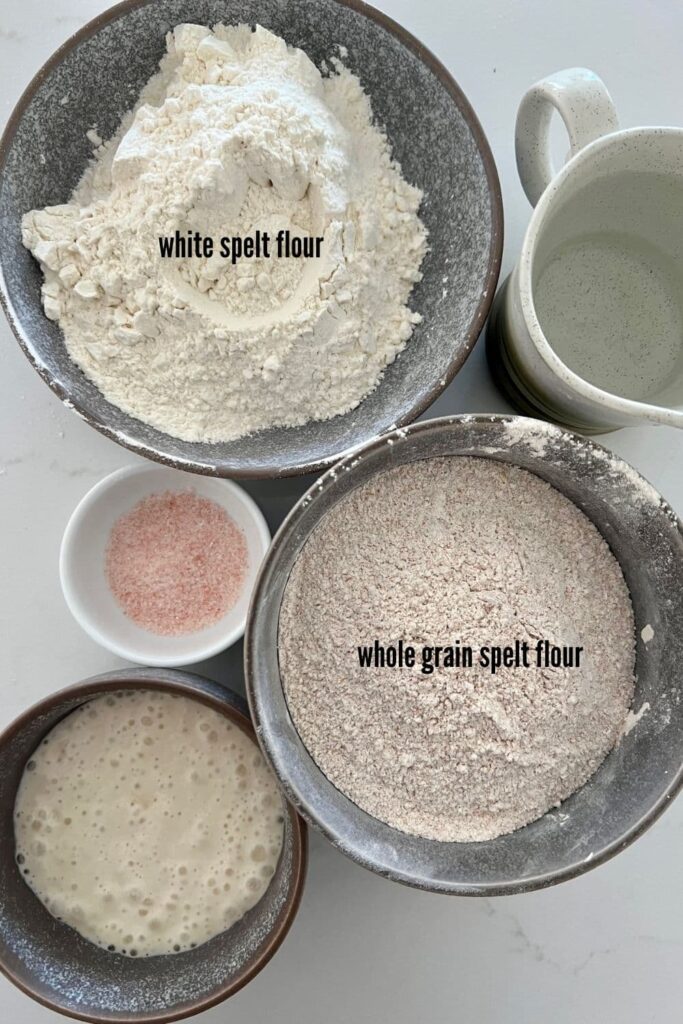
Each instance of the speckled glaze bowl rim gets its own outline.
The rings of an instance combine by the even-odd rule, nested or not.
[[[325,836],[338,850],[363,867],[381,876],[408,886],[445,895],[474,897],[512,895],[543,889],[580,876],[607,861],[638,839],[659,817],[683,788],[683,763],[648,811],[619,837],[606,845],[588,860],[577,860],[563,868],[552,870],[518,881],[483,883],[429,883],[400,869],[376,862],[370,850],[362,852],[348,847],[343,836],[318,818],[305,797],[292,784],[288,774],[271,754],[271,736],[264,726],[260,710],[264,695],[262,690],[256,693],[253,682],[254,653],[258,645],[265,642],[260,627],[253,625],[264,588],[268,586],[274,565],[295,534],[299,521],[329,486],[341,476],[345,481],[347,495],[354,486],[356,464],[390,444],[400,444],[410,437],[423,432],[447,432],[459,424],[509,424],[533,437],[541,431],[544,436],[564,437],[592,455],[608,460],[612,468],[622,473],[635,473],[643,497],[674,523],[679,534],[683,539],[683,522],[649,481],[615,453],[592,440],[565,428],[529,417],[503,414],[460,414],[425,420],[387,433],[358,448],[327,471],[303,494],[282,523],[261,566],[250,603],[244,649],[244,665],[247,698],[258,741],[287,798],[309,825]],[[308,776],[325,776],[311,757]],[[287,744],[287,756],[298,756]],[[282,762],[282,745],[278,745],[279,759]]]
[[[462,367],[476,344],[493,302],[502,262],[504,224],[501,186],[490,145],[471,103],[443,63],[421,42],[392,18],[361,0],[331,0],[378,24],[393,36],[434,74],[458,109],[468,127],[481,158],[491,205],[491,236],[487,271],[481,285],[479,302],[461,347],[452,357],[446,371],[431,385],[422,398],[395,420],[398,427],[414,421],[438,398]],[[330,464],[346,456],[344,452],[298,464],[289,464],[281,470],[265,474],[257,468],[232,467],[229,473],[222,474],[210,461],[199,463],[190,459],[171,457],[146,444],[130,438],[87,411],[47,369],[34,348],[30,337],[13,315],[5,284],[3,269],[0,264],[0,304],[22,350],[40,376],[64,404],[105,436],[134,452],[173,468],[210,475],[226,475],[237,478],[264,478],[302,475],[327,469]],[[44,80],[73,50],[108,24],[135,9],[146,6],[154,0],[124,0],[95,17],[65,41],[36,73],[14,107],[0,140],[0,176],[4,171],[7,155],[22,117]]]
[[[257,739],[245,700],[230,688],[194,673],[162,668],[131,668],[95,675],[54,692],[31,706],[14,719],[0,734],[0,750],[39,715],[49,712],[64,701],[82,699],[84,703],[102,694],[129,689],[147,689],[170,693],[200,702],[222,714],[236,724],[257,744]],[[206,997],[196,1000],[181,1012],[176,1012],[172,1007],[169,1011],[128,1015],[87,1014],[65,1008],[25,984],[0,956],[0,972],[23,993],[42,1005],[66,1017],[98,1024],[164,1024],[191,1017],[221,1003],[247,985],[269,962],[281,946],[299,910],[307,870],[308,848],[306,823],[288,801],[286,807],[292,827],[292,885],[289,894],[261,951],[236,977]],[[224,690],[234,704],[221,699],[218,690]]]

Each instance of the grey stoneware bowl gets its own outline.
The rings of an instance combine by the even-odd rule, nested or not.
[[[76,931],[52,917],[25,883],[15,860],[13,817],[15,796],[26,762],[47,732],[77,706],[103,693],[141,688],[158,690],[195,699],[229,718],[253,738],[253,732],[244,700],[235,693],[198,676],[178,671],[133,668],[94,677],[54,694],[25,712],[0,737],[0,970],[25,993],[51,1009],[71,1017],[101,1024],[112,1022],[119,1024],[165,1024],[205,1010],[238,991],[263,968],[280,946],[298,910],[306,870],[307,842],[305,825],[291,806],[287,807],[283,848],[275,874],[263,898],[232,928],[194,949],[172,955],[133,959],[107,951],[83,939]]]
[[[245,657],[248,696],[258,738],[286,793],[302,815],[354,861],[388,878],[432,891],[465,895],[494,895],[530,891],[569,879],[607,860],[639,836],[667,806],[683,783],[683,703],[679,697],[683,659],[683,527],[669,506],[636,471],[605,449],[584,438],[531,419],[497,416],[464,416],[423,422],[376,440],[330,470],[299,501],[275,537],[254,590],[246,636]],[[632,596],[636,622],[636,690],[633,707],[637,712],[646,701],[650,708],[610,754],[592,778],[556,810],[510,834],[486,842],[448,843],[410,836],[383,823],[361,810],[329,782],[306,751],[288,712],[278,668],[277,629],[282,596],[294,563],[312,531],[335,503],[376,474],[410,461],[439,456],[476,456],[521,466],[547,481],[574,502],[593,521],[619,560]],[[655,631],[647,645],[640,634],[647,624]]]
[[[14,333],[39,374],[65,403],[107,436],[145,456],[185,470],[237,477],[274,477],[323,469],[346,451],[391,428],[412,421],[431,404],[463,364],[478,337],[492,301],[500,268],[503,226],[501,194],[495,165],[485,136],[469,102],[443,65],[419,42],[391,19],[358,0],[129,0],[100,15],[65,43],[36,75],[12,114],[0,146],[0,295]],[[102,138],[110,138],[165,52],[164,35],[179,22],[261,24],[302,49],[319,65],[337,55],[340,43],[348,49],[347,66],[358,74],[407,178],[426,192],[421,214],[430,234],[430,251],[423,264],[424,278],[414,291],[410,303],[424,317],[402,355],[388,368],[378,388],[355,410],[333,419],[296,428],[271,429],[230,443],[206,444],[184,442],[152,428],[111,405],[68,357],[59,327],[44,316],[40,299],[41,271],[20,240],[20,217],[30,209],[67,201],[91,157],[92,146],[85,134],[95,123]]]

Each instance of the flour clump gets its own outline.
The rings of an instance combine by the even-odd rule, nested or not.
[[[167,54],[115,136],[102,145],[68,203],[29,212],[23,219],[23,241],[42,265],[44,313],[61,326],[69,355],[110,401],[137,418],[181,439],[204,442],[226,441],[277,425],[292,426],[341,414],[355,407],[377,384],[384,369],[404,347],[420,317],[407,306],[426,248],[426,231],[417,215],[422,193],[404,180],[383,132],[373,124],[371,104],[358,79],[336,61],[333,73],[324,78],[306,55],[263,28],[187,25],[177,26],[167,37]],[[319,258],[253,257],[231,262],[219,253],[174,259],[161,258],[159,238],[196,232],[217,239],[260,232],[323,239]]]

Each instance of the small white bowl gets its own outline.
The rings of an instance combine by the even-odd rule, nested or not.
[[[250,597],[261,562],[270,544],[269,529],[259,508],[246,492],[231,481],[196,475],[161,466],[148,466],[143,464],[124,468],[104,478],[89,491],[75,509],[66,527],[60,551],[60,579],[66,603],[78,623],[98,643],[122,658],[147,665],[170,667],[191,664],[212,656],[234,644],[244,633]],[[139,627],[125,615],[112,593],[106,577],[106,551],[112,528],[118,519],[146,497],[169,490],[178,492],[189,489],[220,504],[244,533],[248,552],[247,575],[238,601],[219,622],[198,632],[181,636],[159,636]]]

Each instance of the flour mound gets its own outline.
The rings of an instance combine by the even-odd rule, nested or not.
[[[303,743],[329,780],[366,812],[404,832],[448,842],[485,841],[520,828],[556,806],[587,781],[621,737],[634,691],[635,646],[633,609],[621,568],[598,530],[574,504],[540,478],[520,468],[485,459],[454,457],[424,460],[400,466],[366,482],[339,501],[316,527],[296,562],[285,589],[279,621],[279,663],[290,713]],[[456,640],[477,650],[484,645],[514,645],[515,640],[584,646],[581,668],[503,667],[494,675],[475,661],[473,668],[439,668],[428,676],[415,669],[361,669],[356,648],[379,643],[451,644]]]
[[[373,125],[371,105],[357,78],[336,62],[334,73],[325,79],[306,55],[263,28],[179,25],[167,37],[167,55],[115,137],[97,148],[95,159],[68,203],[29,212],[23,219],[23,242],[40,262],[45,278],[42,291],[46,316],[60,323],[70,356],[113,404],[161,430],[188,441],[227,441],[271,426],[292,426],[349,412],[376,386],[384,369],[404,347],[420,317],[406,305],[426,250],[426,232],[417,215],[422,193],[404,181],[385,134]],[[195,230],[215,238],[282,230],[324,238],[320,259],[243,259],[235,265],[223,258],[160,259],[158,237]]]

